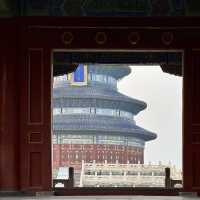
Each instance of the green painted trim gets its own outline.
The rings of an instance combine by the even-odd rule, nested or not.
[[[16,1],[12,0],[0,0],[0,16],[3,17],[10,17],[15,15],[16,13],[16,9],[17,11],[16,6]]]
[[[187,0],[186,7],[186,16],[200,16],[200,1],[198,0]]]

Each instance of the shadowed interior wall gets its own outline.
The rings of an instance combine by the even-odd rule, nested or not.
[[[1,23],[1,27],[0,36],[0,89],[0,190],[12,190],[10,191],[18,190],[19,184],[19,175],[18,171],[19,163],[19,150],[18,152],[19,144],[19,137],[18,133],[19,123],[18,108],[19,110],[18,101],[18,76],[16,50],[16,42],[17,44],[16,35],[16,31],[15,26],[12,22],[8,21],[5,23]]]

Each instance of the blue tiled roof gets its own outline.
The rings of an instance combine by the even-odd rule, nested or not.
[[[147,106],[145,102],[132,98],[118,92],[117,88],[107,87],[107,81],[104,85],[96,84],[91,84],[90,82],[85,86],[77,86],[69,84],[69,81],[65,80],[64,81],[60,80],[55,86],[53,92],[53,107],[60,107],[64,108],[69,107],[85,107],[108,108],[124,111],[130,112],[134,115],[138,114],[142,110],[144,110]],[[157,138],[156,134],[146,130],[136,125],[134,120],[129,119],[120,117],[108,116],[103,115],[85,114],[62,114],[58,115],[54,115],[53,124],[54,132],[60,132],[68,134],[74,133],[83,134],[97,134],[99,133],[109,135],[118,135],[131,136],[139,139],[144,141],[148,141]],[[132,70],[126,65],[112,65],[106,66],[106,64],[94,64],[88,66],[89,73],[99,74],[103,74],[114,77],[116,79],[120,79],[129,74]]]
[[[109,65],[103,64],[92,64],[88,65],[88,71],[96,74],[104,74],[108,76],[111,76],[118,80],[119,79],[124,78],[122,77],[126,76],[131,73],[131,68],[126,64],[107,64]]]
[[[76,106],[79,107],[100,107],[104,108],[106,106],[103,104],[107,104],[106,107],[108,108],[112,108],[119,109],[131,112],[136,115],[138,112],[146,108],[146,103],[142,101],[135,99],[129,97],[118,92],[114,90],[102,89],[104,88],[89,87],[85,86],[87,87],[62,87],[54,89],[53,93],[54,103],[54,107],[58,107],[62,106],[62,107],[66,106],[73,107],[73,105],[76,100]]]
[[[54,116],[53,127],[54,131],[63,131],[67,134],[73,131],[79,133],[79,134],[83,133],[87,133],[91,132],[95,133],[102,132],[106,134],[113,134],[129,136],[133,136],[143,140],[146,141],[154,139],[157,137],[155,133],[146,130],[136,125],[134,121],[117,117],[105,116],[89,115],[85,115],[75,114],[73,115],[58,115]]]

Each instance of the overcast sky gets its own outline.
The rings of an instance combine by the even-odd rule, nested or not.
[[[144,158],[146,164],[150,161],[153,163],[158,163],[158,161],[162,161],[162,163],[167,164],[171,161],[175,165],[179,168],[182,168],[182,77],[180,77],[162,72],[161,68],[158,66],[131,66],[132,71],[131,74],[125,77],[118,83],[118,87],[119,91],[129,96],[147,102],[147,108],[139,113],[135,118],[137,125],[142,127],[157,134],[157,139],[146,143],[145,150]]]

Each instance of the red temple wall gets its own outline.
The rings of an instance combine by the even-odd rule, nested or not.
[[[56,168],[64,166],[72,166],[76,168],[76,169],[80,169],[82,161],[83,160],[86,162],[92,162],[94,159],[97,163],[101,163],[105,162],[106,159],[108,163],[116,163],[118,160],[118,163],[136,163],[141,162],[139,163],[144,163],[144,152],[143,148],[139,148],[130,146],[114,145],[106,144],[53,144],[53,167]]]

